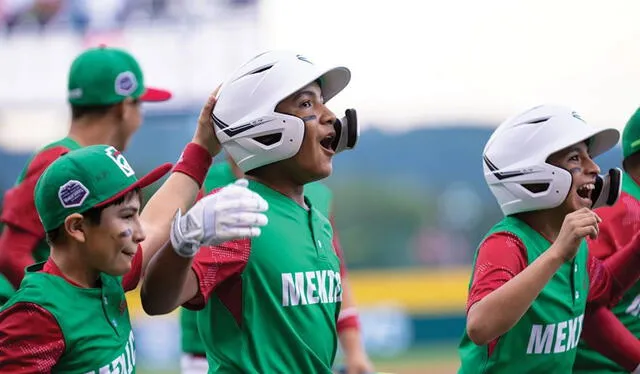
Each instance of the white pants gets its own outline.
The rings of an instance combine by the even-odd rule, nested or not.
[[[183,354],[181,358],[181,374],[207,374],[208,370],[208,364],[207,359],[203,357],[199,357],[188,354]]]

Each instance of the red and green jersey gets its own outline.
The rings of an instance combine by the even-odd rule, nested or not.
[[[336,325],[342,298],[340,262],[332,246],[332,228],[327,216],[318,210],[309,198],[305,198],[310,209],[306,210],[289,198],[256,181],[250,181],[249,188],[261,195],[269,204],[268,216],[269,224],[263,228],[261,235],[256,238],[225,243],[219,246],[202,248],[194,260],[193,268],[199,280],[199,293],[186,306],[194,309],[203,308],[197,315],[198,325],[209,363],[209,372],[224,373],[249,372],[265,373],[271,372],[330,373],[337,348],[337,336]]]
[[[625,173],[622,180],[622,193],[618,201],[614,206],[600,208],[595,211],[603,219],[599,226],[599,233],[597,239],[588,241],[590,253],[598,258],[605,259],[611,256],[631,242],[634,235],[640,232],[640,188],[629,175]],[[637,283],[627,291],[619,302],[611,308],[613,313],[636,338],[640,338],[640,283]],[[578,351],[573,371],[575,373],[628,373],[625,369],[597,352],[581,341]]]
[[[4,274],[0,274],[0,305],[9,298],[14,291],[11,282],[18,284],[24,273],[24,267],[28,265],[46,260],[49,255],[49,248],[44,239],[45,235],[34,204],[34,188],[39,177],[50,164],[63,154],[71,150],[80,148],[80,144],[67,137],[46,146],[31,158],[18,178],[15,185],[4,194],[2,214],[0,220],[5,225],[3,235],[0,241],[0,259],[2,263],[0,268],[5,269]],[[6,225],[19,230],[10,230]]]
[[[589,278],[587,269],[588,253],[586,242],[583,242],[573,260],[563,264],[547,284],[518,323],[500,338],[490,355],[488,345],[479,346],[472,342],[465,332],[459,347],[461,366],[459,373],[570,373],[574,362],[582,326],[589,288]],[[537,232],[520,220],[513,217],[505,217],[489,231],[487,237],[494,233],[503,232],[516,236],[525,245],[528,265],[532,263],[549,248],[550,243]]]
[[[46,263],[39,263],[28,267],[25,277],[19,289],[0,310],[0,339],[7,343],[2,349],[14,346],[17,351],[22,347],[33,347],[29,342],[40,341],[39,334],[50,334],[52,329],[59,329],[61,336],[58,353],[54,356],[40,357],[54,350],[49,346],[38,346],[39,353],[27,352],[2,352],[9,357],[8,362],[0,361],[0,367],[10,367],[20,372],[35,372],[99,374],[116,373],[135,373],[135,346],[121,277],[115,277],[104,274],[100,275],[99,288],[82,288],[71,283],[63,277],[42,271]],[[35,312],[41,311],[36,317],[44,313],[56,322],[48,326],[34,326],[22,336],[12,336],[10,332],[3,330],[14,326],[16,322],[28,323],[32,318],[24,318],[23,308],[30,308]],[[20,368],[11,366],[14,358],[9,355],[20,356]],[[18,318],[20,321],[11,321],[12,317]]]
[[[181,343],[182,351],[186,353],[203,355],[205,352],[205,347],[199,333],[197,323],[197,311],[193,311],[185,308],[181,308],[180,316],[181,336]],[[221,162],[213,165],[210,169],[203,185],[203,190],[207,193],[227,185],[234,182],[236,179],[231,166],[228,162]],[[312,202],[314,207],[324,214],[326,217],[330,217],[332,193],[323,183],[315,182],[305,186],[305,196]]]

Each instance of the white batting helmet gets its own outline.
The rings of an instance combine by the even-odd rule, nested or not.
[[[483,154],[483,167],[486,182],[499,204],[505,216],[517,213],[558,207],[566,198],[572,185],[572,177],[569,171],[546,163],[550,155],[572,145],[587,140],[591,157],[595,157],[614,147],[619,139],[619,131],[614,128],[599,128],[587,123],[573,110],[564,106],[542,105],[537,106],[504,121],[494,132],[486,144]],[[595,202],[597,197],[592,196]]]
[[[213,115],[216,135],[224,148],[240,168],[244,172],[292,157],[299,151],[304,135],[304,123],[299,117],[275,112],[276,106],[287,97],[315,81],[319,80],[325,103],[346,87],[350,80],[350,71],[345,67],[320,68],[301,55],[288,51],[269,51],[255,57],[240,67],[221,86]]]

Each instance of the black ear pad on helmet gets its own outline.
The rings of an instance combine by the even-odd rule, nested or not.
[[[607,176],[597,175],[595,183],[595,188],[592,193],[593,209],[604,206],[611,206],[615,204],[619,197],[621,192],[622,172],[620,168],[614,168],[609,170]]]
[[[345,150],[354,148],[357,142],[359,132],[358,129],[357,114],[355,109],[346,109],[344,118],[338,119],[334,122],[334,127],[336,134],[332,144],[332,147],[336,153],[338,153]]]

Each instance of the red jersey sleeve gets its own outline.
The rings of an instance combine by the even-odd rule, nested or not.
[[[203,308],[206,304],[209,298],[216,288],[226,280],[232,277],[240,275],[244,269],[248,261],[252,242],[248,239],[241,239],[243,240],[230,241],[217,246],[207,246],[200,249],[193,262],[192,267],[198,281],[198,290],[196,296],[183,305],[185,308],[198,310]]]
[[[527,259],[526,248],[520,239],[516,236],[510,233],[504,232],[499,232],[491,235],[483,241],[478,250],[473,276],[473,281],[470,289],[466,307],[468,311],[471,306],[510,280],[523,270],[524,270],[528,263]]]
[[[37,181],[47,167],[55,160],[68,151],[66,147],[59,146],[41,151],[31,161],[28,166],[23,180],[17,185],[5,192],[0,220],[6,225],[0,238],[0,272],[5,274],[14,287],[18,287],[24,275],[24,268],[34,262],[32,254],[38,243],[44,239],[45,234],[35,207],[34,192]]]
[[[8,223],[4,228],[0,237],[0,273],[4,274],[17,290],[24,276],[24,270],[26,266],[31,265],[34,261],[32,253],[42,238],[30,232],[19,229]]]
[[[138,245],[138,248],[132,260],[132,265],[130,271],[124,275],[122,282],[122,286],[125,292],[133,290],[137,287],[143,272],[142,269],[142,263],[143,251],[141,245]]]
[[[23,374],[50,373],[53,367],[65,350],[65,342],[61,331],[54,317],[47,311],[36,304],[28,303],[17,303],[0,313],[0,372],[5,373]]]
[[[351,304],[353,299],[352,298],[350,289],[345,282],[348,274],[345,259],[344,261],[344,256],[333,216],[329,217],[333,230],[333,244],[334,250],[340,261],[340,272],[343,285],[343,303],[337,321],[337,325],[336,325],[338,333],[347,329],[359,329],[360,325],[358,311],[355,306]]]
[[[600,215],[603,220],[598,226],[599,231],[596,239],[587,238],[587,242],[590,254],[600,259],[605,259],[615,253],[619,244],[616,243],[615,236],[615,228],[612,223],[615,223],[615,219],[610,212],[611,212],[611,207],[607,210],[601,211],[597,211],[597,214]]]
[[[334,217],[331,215],[330,221],[333,231],[333,237],[332,241],[334,250],[340,261],[340,270],[341,278],[346,278],[348,274],[347,271],[346,264],[344,259],[344,255],[339,237],[338,232],[335,225]]]
[[[59,146],[44,150],[37,154],[31,161],[27,169],[23,180],[18,184],[6,192],[3,199],[4,204],[0,220],[5,223],[38,236],[44,239],[44,231],[35,207],[34,196],[34,192],[36,184],[39,178],[48,166],[61,156],[69,151],[66,147]]]
[[[640,268],[640,233],[636,233],[636,235],[622,248],[617,247],[615,253],[611,255],[603,261],[593,256],[589,256],[588,270],[590,281],[590,286],[588,300],[590,304],[606,305],[611,306],[617,304],[625,292],[640,279],[640,273],[636,270]]]
[[[640,342],[618,319],[610,310],[604,307],[600,307],[592,310],[588,309],[584,319],[584,325],[581,337],[589,346],[618,364],[630,372],[634,370],[640,362]]]

